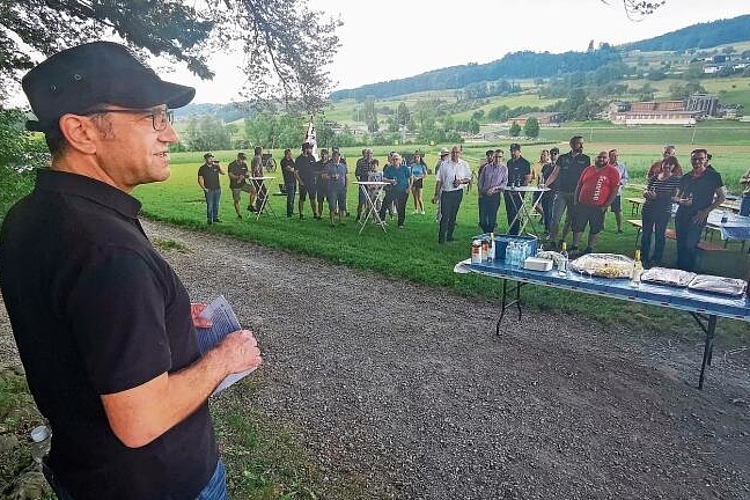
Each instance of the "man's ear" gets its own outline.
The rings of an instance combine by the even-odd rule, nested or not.
[[[82,116],[71,114],[65,114],[59,120],[59,127],[69,146],[84,154],[93,154],[96,152],[98,140],[101,138],[102,132],[90,116]]]

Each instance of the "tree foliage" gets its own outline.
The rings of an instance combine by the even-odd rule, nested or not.
[[[524,135],[527,137],[534,138],[538,137],[540,129],[539,122],[536,117],[529,117],[526,121],[523,128]]]
[[[146,52],[185,64],[190,71],[205,80],[213,77],[210,59],[214,53],[239,47],[244,51],[243,69],[247,76],[243,96],[257,106],[282,103],[308,113],[322,109],[331,85],[330,75],[324,68],[339,48],[339,40],[335,33],[341,22],[309,10],[306,0],[224,0],[220,2],[184,2],[180,0],[0,0],[0,90],[7,90],[9,82],[18,80],[19,74],[33,66],[32,52],[48,55],[81,43],[116,36],[145,56]]]

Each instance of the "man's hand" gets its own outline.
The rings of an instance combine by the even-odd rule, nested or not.
[[[701,225],[706,223],[709,212],[708,210],[699,210],[695,215],[692,220],[693,224]]]
[[[199,328],[210,328],[212,325],[212,321],[207,318],[201,318],[200,315],[205,309],[209,305],[205,303],[191,303],[191,316],[193,323],[194,327]]]
[[[257,346],[257,342],[252,333],[248,330],[238,330],[227,335],[215,349],[216,354],[223,360],[223,363],[229,373],[239,373],[251,369],[258,368],[263,362],[259,348]]]

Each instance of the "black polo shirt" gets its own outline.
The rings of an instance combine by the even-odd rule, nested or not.
[[[212,164],[210,165],[204,164],[199,168],[198,175],[199,177],[203,177],[204,181],[204,185],[206,189],[212,190],[221,188],[219,181],[220,170],[218,165]]]
[[[99,395],[119,392],[136,387],[165,372],[178,371],[199,359],[199,348],[191,318],[189,296],[177,276],[148,240],[136,218],[141,204],[131,196],[111,186],[83,176],[49,170],[39,170],[34,191],[11,208],[0,232],[0,285],[31,392],[42,414],[49,420],[53,431],[50,465],[63,486],[77,499],[132,499],[195,498],[211,477],[219,458],[207,404],[202,404],[192,415],[144,447],[134,449],[124,446],[111,431]]]
[[[573,156],[571,151],[558,157],[557,164],[559,169],[558,176],[556,183],[557,192],[568,193],[574,193],[583,170],[591,164],[589,156],[582,154]]]
[[[296,158],[295,162],[295,166],[299,176],[307,183],[309,181],[314,180],[315,176],[315,164],[317,163],[315,159],[312,155],[307,155],[301,154]]]
[[[715,191],[723,186],[723,182],[721,176],[716,170],[711,167],[707,167],[701,176],[696,176],[692,170],[681,177],[679,185],[679,190],[683,198],[693,197],[693,201],[691,205],[679,205],[676,217],[681,219],[687,217],[692,218],[698,211],[703,210],[710,206],[714,201]]]
[[[530,163],[523,157],[519,157],[518,159],[511,159],[507,161],[508,175],[508,186],[523,185],[525,177],[530,175],[531,173]]]
[[[294,159],[288,159],[285,157],[281,159],[280,163],[284,181],[285,184],[292,184],[296,183],[296,178],[294,174],[294,170],[296,165]]]
[[[235,180],[230,175],[230,189],[239,189],[247,184],[246,179],[248,175],[249,170],[246,162],[240,162],[236,160],[229,163],[228,168],[228,173],[235,176],[242,175],[246,177],[241,180]],[[217,183],[218,181],[218,173],[217,175]]]

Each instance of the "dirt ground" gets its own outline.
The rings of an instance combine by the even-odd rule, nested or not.
[[[724,349],[720,332],[704,390],[696,389],[702,353],[702,338],[682,341],[652,332],[627,332],[575,317],[526,310],[520,322],[511,317],[504,337],[493,335],[499,307],[495,303],[470,301],[447,293],[241,242],[146,222],[144,226],[153,239],[176,240],[189,252],[164,251],[195,300],[208,300],[221,293],[233,304],[241,322],[256,332],[266,360],[252,391],[243,390],[242,382],[226,391],[212,403],[220,406],[223,398],[238,398],[282,427],[302,429],[301,444],[333,484],[364,480],[369,498],[436,499],[750,499],[750,348]],[[0,355],[6,359],[14,357],[5,311],[0,309]]]

